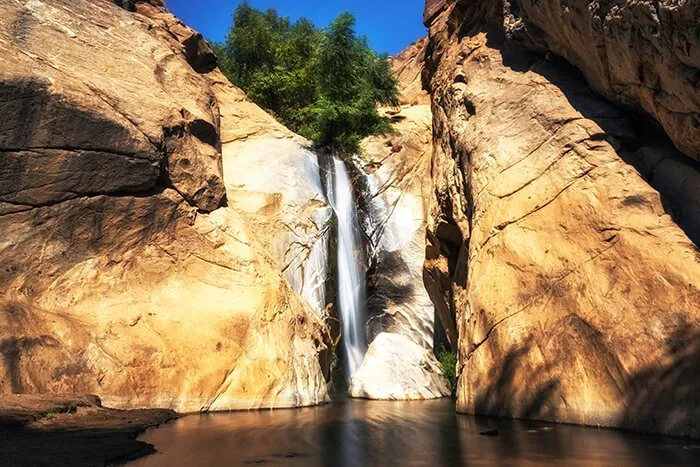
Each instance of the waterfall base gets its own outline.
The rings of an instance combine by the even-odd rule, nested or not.
[[[362,365],[351,380],[349,394],[352,398],[362,398],[380,400],[421,400],[445,397],[450,395],[449,383],[442,375],[437,361],[432,352],[418,345],[403,335],[391,333],[380,333],[369,347]]]

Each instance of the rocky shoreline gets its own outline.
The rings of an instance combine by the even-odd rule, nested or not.
[[[170,410],[156,409],[123,411],[103,407],[99,397],[90,395],[2,395],[0,399],[0,465],[27,466],[48,466],[61,465],[100,466],[121,464],[155,452],[153,445],[135,439],[148,428],[162,424],[177,417],[176,413]]]

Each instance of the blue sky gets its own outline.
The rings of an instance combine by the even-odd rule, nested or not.
[[[310,18],[318,27],[325,27],[339,12],[348,11],[354,13],[357,19],[356,31],[361,35],[366,35],[372,47],[378,52],[397,53],[414,41],[426,35],[427,31],[422,24],[422,16],[425,0],[249,0],[250,5],[261,9],[274,8],[282,15],[296,19],[303,16]],[[169,9],[187,24],[202,33],[207,40],[222,41],[231,23],[231,15],[240,1],[234,0],[165,0]]]

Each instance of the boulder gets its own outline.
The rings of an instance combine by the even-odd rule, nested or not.
[[[360,368],[351,379],[349,393],[351,397],[381,400],[421,400],[445,397],[450,395],[449,383],[442,375],[438,362],[432,352],[418,345],[403,335],[385,332],[378,335],[370,345],[365,358]]]

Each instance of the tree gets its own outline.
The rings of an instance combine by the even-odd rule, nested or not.
[[[349,151],[356,150],[359,141],[365,136],[391,130],[390,120],[380,115],[376,108],[378,104],[398,105],[397,79],[393,75],[387,55],[378,56],[369,46],[365,38],[358,38],[354,30],[355,19],[351,13],[342,13],[324,30],[319,30],[308,19],[301,19],[293,23],[288,18],[280,17],[273,8],[263,12],[244,2],[234,12],[232,25],[225,44],[214,45],[223,72],[235,84],[242,88],[254,102],[269,110],[291,129],[322,146],[332,146]]]

